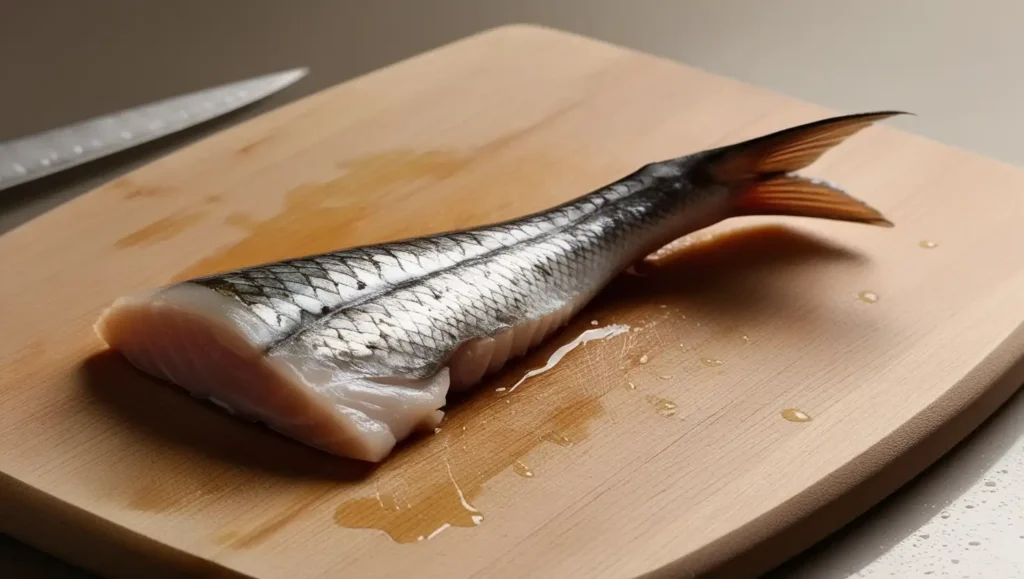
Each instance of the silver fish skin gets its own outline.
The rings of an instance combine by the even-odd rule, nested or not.
[[[434,428],[441,419],[449,391],[470,388],[517,356],[521,356],[563,325],[624,269],[676,238],[733,216],[763,214],[806,216],[892,226],[879,212],[826,183],[793,174],[856,132],[897,112],[881,112],[837,117],[803,125],[740,143],[650,164],[606,186],[548,210],[497,224],[268,263],[202,277],[116,301],[97,321],[97,333],[137,367],[302,442],[344,457],[379,462],[413,432]]]

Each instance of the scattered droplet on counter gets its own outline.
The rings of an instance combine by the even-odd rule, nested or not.
[[[927,534],[923,534],[918,536],[922,539],[927,539],[931,536]]]
[[[923,240],[918,243],[921,248],[930,249],[935,248],[939,245],[936,242],[928,240]]]
[[[598,326],[599,324],[598,320],[591,320],[590,324],[593,326]]]
[[[942,512],[940,515],[941,518],[946,519],[950,517],[952,515],[948,512]]]
[[[639,362],[641,364],[646,364],[649,360],[648,356],[645,354],[640,357]]]
[[[434,429],[434,433],[437,434],[441,432],[443,430],[439,427],[437,427]]]
[[[741,336],[741,340],[747,343],[751,343],[749,342],[751,341],[748,335],[744,334]]]
[[[959,562],[959,559],[951,559],[951,563],[956,564],[960,563]]]
[[[672,375],[660,375],[659,378],[664,380],[668,380],[672,378]]]
[[[781,411],[781,416],[786,420],[793,422],[806,422],[811,420],[810,416],[801,410],[792,408],[788,408]]]
[[[965,508],[969,509],[973,509],[974,507],[975,506],[971,504],[967,504],[966,506],[965,504]]]
[[[721,360],[712,358],[701,358],[700,361],[701,364],[707,367],[715,367],[723,365],[725,363]]]
[[[505,387],[499,387],[495,389],[495,392],[504,392],[508,389]]]
[[[858,299],[866,303],[873,304],[878,302],[879,298],[877,293],[869,290],[865,290],[858,294]]]
[[[627,384],[627,388],[630,390],[636,390],[636,385],[632,382],[628,382]]]
[[[996,486],[996,482],[992,481],[986,481],[984,484],[989,487],[994,487]]]
[[[518,475],[525,478],[532,478],[534,475],[533,471],[525,464],[517,459],[512,466],[513,472]]]
[[[968,544],[968,545],[973,546],[979,546],[981,543],[978,541],[970,541]]]

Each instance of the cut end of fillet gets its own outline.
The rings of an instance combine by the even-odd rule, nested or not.
[[[449,384],[447,369],[418,383],[394,383],[361,375],[343,364],[321,358],[297,341],[269,355],[266,349],[274,339],[273,330],[241,304],[206,287],[185,282],[150,293],[117,299],[101,316],[94,327],[101,339],[142,371],[179,386],[250,421],[258,421],[295,440],[342,457],[375,462],[384,459],[397,443],[419,429],[432,430],[440,422]]]

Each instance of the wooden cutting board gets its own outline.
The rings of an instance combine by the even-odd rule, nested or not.
[[[881,125],[860,133],[808,171],[837,182],[893,219],[894,229],[786,217],[733,219],[691,237],[615,282],[563,332],[453,407],[438,433],[412,441],[379,466],[339,460],[238,420],[141,374],[104,348],[90,328],[100,310],[120,295],[224,268],[511,218],[578,196],[650,162],[748,138],[835,112],[618,47],[546,29],[518,26],[493,30],[324,91],[205,140],[89,193],[0,238],[0,324],[1,529],[70,561],[113,577],[238,574],[263,578],[352,577],[630,577],[713,573],[735,577],[768,569],[848,521],[928,465],[993,411],[1023,380],[1024,258],[1024,172]],[[511,394],[500,393],[584,331],[617,324],[630,331],[580,345],[547,373],[530,377]]]

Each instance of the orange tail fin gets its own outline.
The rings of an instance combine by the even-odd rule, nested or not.
[[[787,129],[735,145],[724,147],[710,154],[705,163],[707,174],[713,181],[733,186],[736,190],[735,211],[737,215],[791,215],[859,222],[892,227],[892,223],[877,210],[826,183],[791,174],[813,163],[825,153],[862,129],[879,120],[903,113],[892,111],[856,114],[827,119]]]

